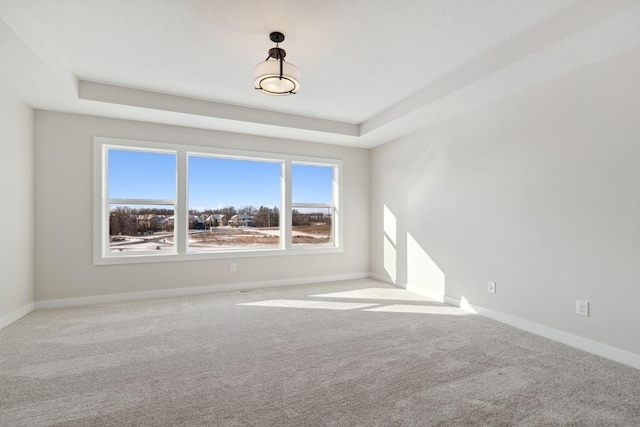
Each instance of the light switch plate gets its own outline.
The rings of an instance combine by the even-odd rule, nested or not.
[[[492,281],[488,281],[488,292],[491,293],[495,294],[496,292],[496,283]]]

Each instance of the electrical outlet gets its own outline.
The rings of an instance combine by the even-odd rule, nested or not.
[[[236,264],[234,263],[230,263],[229,266],[229,271],[231,272],[235,272],[236,270]]]
[[[589,305],[588,301],[576,300],[576,314],[582,316],[589,317]]]
[[[488,281],[488,292],[491,293],[495,294],[496,292],[496,283],[492,281]]]

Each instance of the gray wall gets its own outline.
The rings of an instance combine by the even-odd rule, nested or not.
[[[35,123],[36,179],[36,252],[35,297],[37,301],[204,286],[356,274],[369,272],[368,238],[369,224],[369,150],[308,143],[137,122],[42,111],[37,111]],[[338,158],[344,161],[343,187],[344,201],[344,253],[264,257],[122,265],[93,266],[92,254],[93,140],[94,136],[135,139],[236,149]],[[238,271],[231,273],[228,267],[230,261],[236,262]]]
[[[439,293],[477,305],[640,354],[640,314],[634,303],[640,300],[640,83],[640,49],[635,49],[518,94],[374,149],[371,155],[371,271],[426,292]],[[591,318],[575,316],[575,299],[590,301]],[[497,294],[487,293],[488,280],[497,281]]]
[[[33,110],[21,101],[0,87],[0,192],[3,201],[0,216],[2,242],[0,244],[0,319],[33,303],[34,270],[34,177]]]

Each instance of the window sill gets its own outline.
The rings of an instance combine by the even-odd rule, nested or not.
[[[192,252],[187,254],[167,253],[159,254],[149,253],[130,255],[110,256],[95,258],[93,264],[97,266],[104,265],[111,265],[134,264],[164,262],[189,261],[242,258],[252,258],[280,256],[314,255],[321,254],[342,253],[344,249],[340,248],[327,246],[313,247],[309,245],[301,245],[301,247],[294,247],[288,250],[280,249],[248,250],[241,250],[218,252]]]

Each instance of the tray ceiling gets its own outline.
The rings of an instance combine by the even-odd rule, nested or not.
[[[370,147],[504,97],[612,55],[640,45],[640,3],[632,1],[521,0],[341,1],[252,1],[62,0],[0,0],[0,46],[3,58],[0,83],[35,108],[114,117],[362,147]],[[253,67],[268,56],[270,31],[282,31],[287,38],[280,46],[287,50],[287,59],[301,70],[301,89],[297,95],[272,98],[253,89]]]

